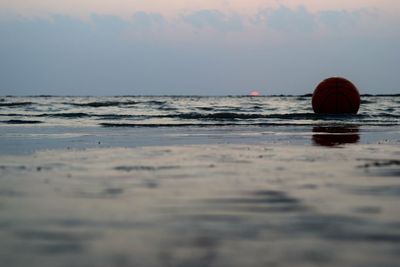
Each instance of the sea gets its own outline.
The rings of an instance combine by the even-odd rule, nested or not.
[[[291,267],[398,267],[400,259],[400,95],[362,95],[358,115],[315,115],[311,106],[311,95],[295,96],[250,96],[125,96],[105,97],[83,96],[34,96],[26,97],[0,96],[0,266],[25,267]]]
[[[0,98],[0,133],[2,137],[0,153],[31,153],[37,149],[50,148],[114,146],[132,147],[154,145],[217,143],[233,143],[282,142],[304,144],[308,143],[334,146],[343,143],[366,143],[398,140],[400,120],[400,95],[362,95],[359,113],[355,115],[318,115],[313,112],[311,104],[311,95],[295,96],[277,95],[279,96],[222,96],[218,97],[206,96],[121,96],[105,97],[83,96],[34,96],[26,97],[6,96]],[[328,137],[339,133],[343,139],[320,142],[321,137]]]
[[[45,96],[23,97],[1,97],[0,102],[0,122],[4,125],[28,125],[59,126],[87,126],[110,127],[212,127],[235,126],[243,127],[260,126],[301,126],[337,124],[360,126],[396,126],[400,124],[400,95],[380,96],[362,96],[361,106],[358,115],[319,115],[314,113],[311,106],[311,96],[260,96],[256,97],[240,96],[209,97],[201,96],[127,96],[105,97],[67,97]]]

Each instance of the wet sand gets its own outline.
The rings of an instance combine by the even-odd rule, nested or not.
[[[31,154],[13,155],[5,152],[0,158],[0,261],[2,266],[131,266],[137,267],[164,266],[342,266],[397,266],[400,261],[400,149],[398,144],[374,143],[357,143],[360,138],[357,133],[351,133],[344,140],[332,141],[332,133],[326,130],[326,137],[314,133],[311,140],[314,145],[265,142],[246,144],[195,144],[131,147],[113,147],[54,149],[40,149]]]

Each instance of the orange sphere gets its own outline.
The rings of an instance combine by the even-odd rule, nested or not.
[[[315,113],[322,114],[355,114],[358,112],[360,105],[360,97],[359,93],[357,89],[351,82],[346,79],[339,77],[332,77],[322,81],[315,89],[312,98],[312,106]]]

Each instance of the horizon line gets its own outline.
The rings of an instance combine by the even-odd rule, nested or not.
[[[1,98],[14,97],[247,97],[251,98],[266,97],[312,97],[313,93],[309,93],[305,94],[264,94],[266,95],[261,94],[256,96],[252,96],[249,94],[242,94],[212,95],[198,95],[194,94],[192,95],[188,94],[188,95],[184,94],[180,95],[176,94],[166,94],[160,95],[156,94],[152,94],[144,95],[146,94],[126,95],[69,95],[55,95],[49,94],[27,95],[0,95]],[[360,94],[361,97],[370,96],[382,97],[389,96],[400,96],[400,94],[394,94],[390,93],[386,94],[371,94],[365,93],[367,94]]]

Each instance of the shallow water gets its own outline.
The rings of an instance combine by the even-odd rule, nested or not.
[[[208,145],[129,148],[101,148],[82,150],[49,150],[21,156],[1,156],[0,177],[0,259],[6,266],[51,266],[396,266],[400,259],[400,211],[399,148],[387,145],[352,145],[333,150],[320,146],[298,146],[263,144],[259,145]]]

